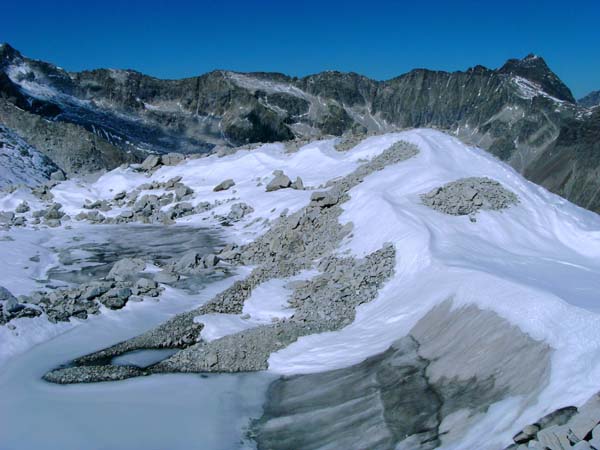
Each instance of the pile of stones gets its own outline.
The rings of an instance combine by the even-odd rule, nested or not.
[[[487,210],[501,210],[518,203],[518,197],[513,193],[504,188],[499,182],[485,177],[480,178],[476,177],[470,177],[457,180],[436,188],[425,194],[421,195],[421,199],[424,204],[436,210],[446,214],[455,215],[475,215],[480,209]]]
[[[241,220],[246,216],[254,212],[254,209],[249,205],[245,203],[241,202],[232,205],[230,210],[228,214],[224,216],[218,215],[214,217],[222,224],[226,226]]]
[[[0,211],[0,226],[6,228],[24,226],[27,224],[36,225],[43,224],[49,227],[57,227],[61,225],[63,221],[71,220],[62,210],[62,205],[58,203],[52,202],[45,208],[31,212],[31,217],[29,221],[26,214],[31,210],[27,202],[21,202],[14,211]]]
[[[172,224],[175,219],[208,211],[223,203],[218,200],[212,203],[208,202],[201,202],[195,206],[185,200],[190,200],[194,191],[180,181],[182,177],[178,176],[163,182],[156,181],[140,185],[130,193],[120,192],[115,195],[112,201],[102,200],[87,203],[82,206],[90,212],[81,212],[75,216],[75,220],[87,220],[95,224],[117,224],[134,222]],[[100,213],[109,211],[115,207],[130,207],[115,217],[107,217]],[[168,191],[162,194],[140,194],[144,191],[160,190]],[[164,210],[163,207],[173,205],[170,209]]]
[[[84,283],[76,287],[62,288],[45,291],[38,291],[26,296],[21,296],[17,299],[5,289],[0,287],[0,300],[2,300],[2,323],[6,323],[16,318],[29,317],[35,317],[45,313],[50,322],[68,321],[72,316],[84,320],[90,315],[99,313],[101,305],[114,310],[123,308],[130,301],[143,301],[144,297],[158,297],[164,289],[158,285],[157,281],[139,275],[144,268],[146,264],[143,260],[125,258],[115,263],[105,279]]]

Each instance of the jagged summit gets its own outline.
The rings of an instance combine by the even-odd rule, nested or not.
[[[500,73],[505,73],[520,76],[528,80],[538,83],[544,91],[560,100],[567,101],[574,104],[576,101],[570,90],[549,67],[543,58],[534,54],[530,54],[522,59],[509,59],[499,70]]]
[[[22,57],[21,53],[15,49],[8,43],[0,43],[0,68],[6,63],[10,61],[16,57]]]

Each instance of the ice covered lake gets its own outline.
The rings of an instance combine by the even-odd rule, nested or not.
[[[75,358],[134,336],[153,327],[176,314],[193,308],[206,301],[243,275],[223,272],[197,278],[183,289],[167,288],[158,302],[129,303],[122,311],[108,311],[84,321],[55,325],[35,319],[42,334],[55,327],[50,333],[58,335],[0,362],[0,420],[2,431],[1,450],[15,450],[39,448],[62,450],[90,448],[99,449],[218,449],[253,448],[244,436],[249,419],[260,416],[268,385],[274,377],[263,373],[206,375],[190,374],[157,375],[116,382],[73,385],[54,385],[41,380],[44,373]],[[102,276],[118,258],[138,256],[159,260],[181,254],[190,249],[208,252],[221,245],[220,237],[214,232],[183,227],[119,226],[97,226],[90,229],[86,227],[26,233],[10,233],[13,238],[0,243],[16,250],[19,242],[26,243],[15,262],[28,261],[34,249],[40,256],[39,267],[33,262],[26,262],[28,268],[42,272],[42,267],[49,268],[47,283],[63,282],[74,283],[81,279]],[[127,354],[115,359],[114,364],[129,362],[142,365],[168,355],[141,353]],[[25,279],[24,271],[20,277],[24,284],[35,282]]]

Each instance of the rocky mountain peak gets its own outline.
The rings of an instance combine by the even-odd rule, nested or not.
[[[560,100],[563,100],[572,103],[576,102],[570,90],[548,66],[543,58],[534,54],[528,54],[525,58],[519,59],[509,59],[497,72],[525,78],[538,84],[546,93],[555,97]]]
[[[585,107],[590,108],[600,106],[600,90],[596,91],[591,92],[587,95],[578,100],[578,104]]]
[[[22,58],[22,55],[15,49],[7,43],[2,43],[0,46],[0,68],[17,58]]]
[[[468,73],[483,74],[490,72],[490,69],[482,65],[477,65],[468,69],[467,70]]]

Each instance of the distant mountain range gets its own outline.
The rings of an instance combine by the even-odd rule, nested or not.
[[[578,101],[579,104],[585,107],[592,108],[600,105],[600,91],[594,91],[580,99]]]
[[[206,152],[220,145],[230,146],[341,134],[388,131],[401,128],[432,127],[449,131],[468,143],[482,147],[514,167],[528,178],[588,209],[600,212],[600,108],[591,108],[598,102],[587,96],[578,103],[567,86],[552,72],[541,56],[529,55],[522,59],[511,59],[498,69],[477,66],[462,72],[447,72],[418,69],[386,81],[376,81],[355,73],[325,72],[300,78],[277,73],[241,73],[219,70],[196,77],[177,80],[161,80],[130,70],[101,69],[79,72],[68,72],[52,64],[27,58],[5,43],[0,48],[0,121],[70,174],[94,171],[141,159],[149,153],[181,152],[185,153]]]

